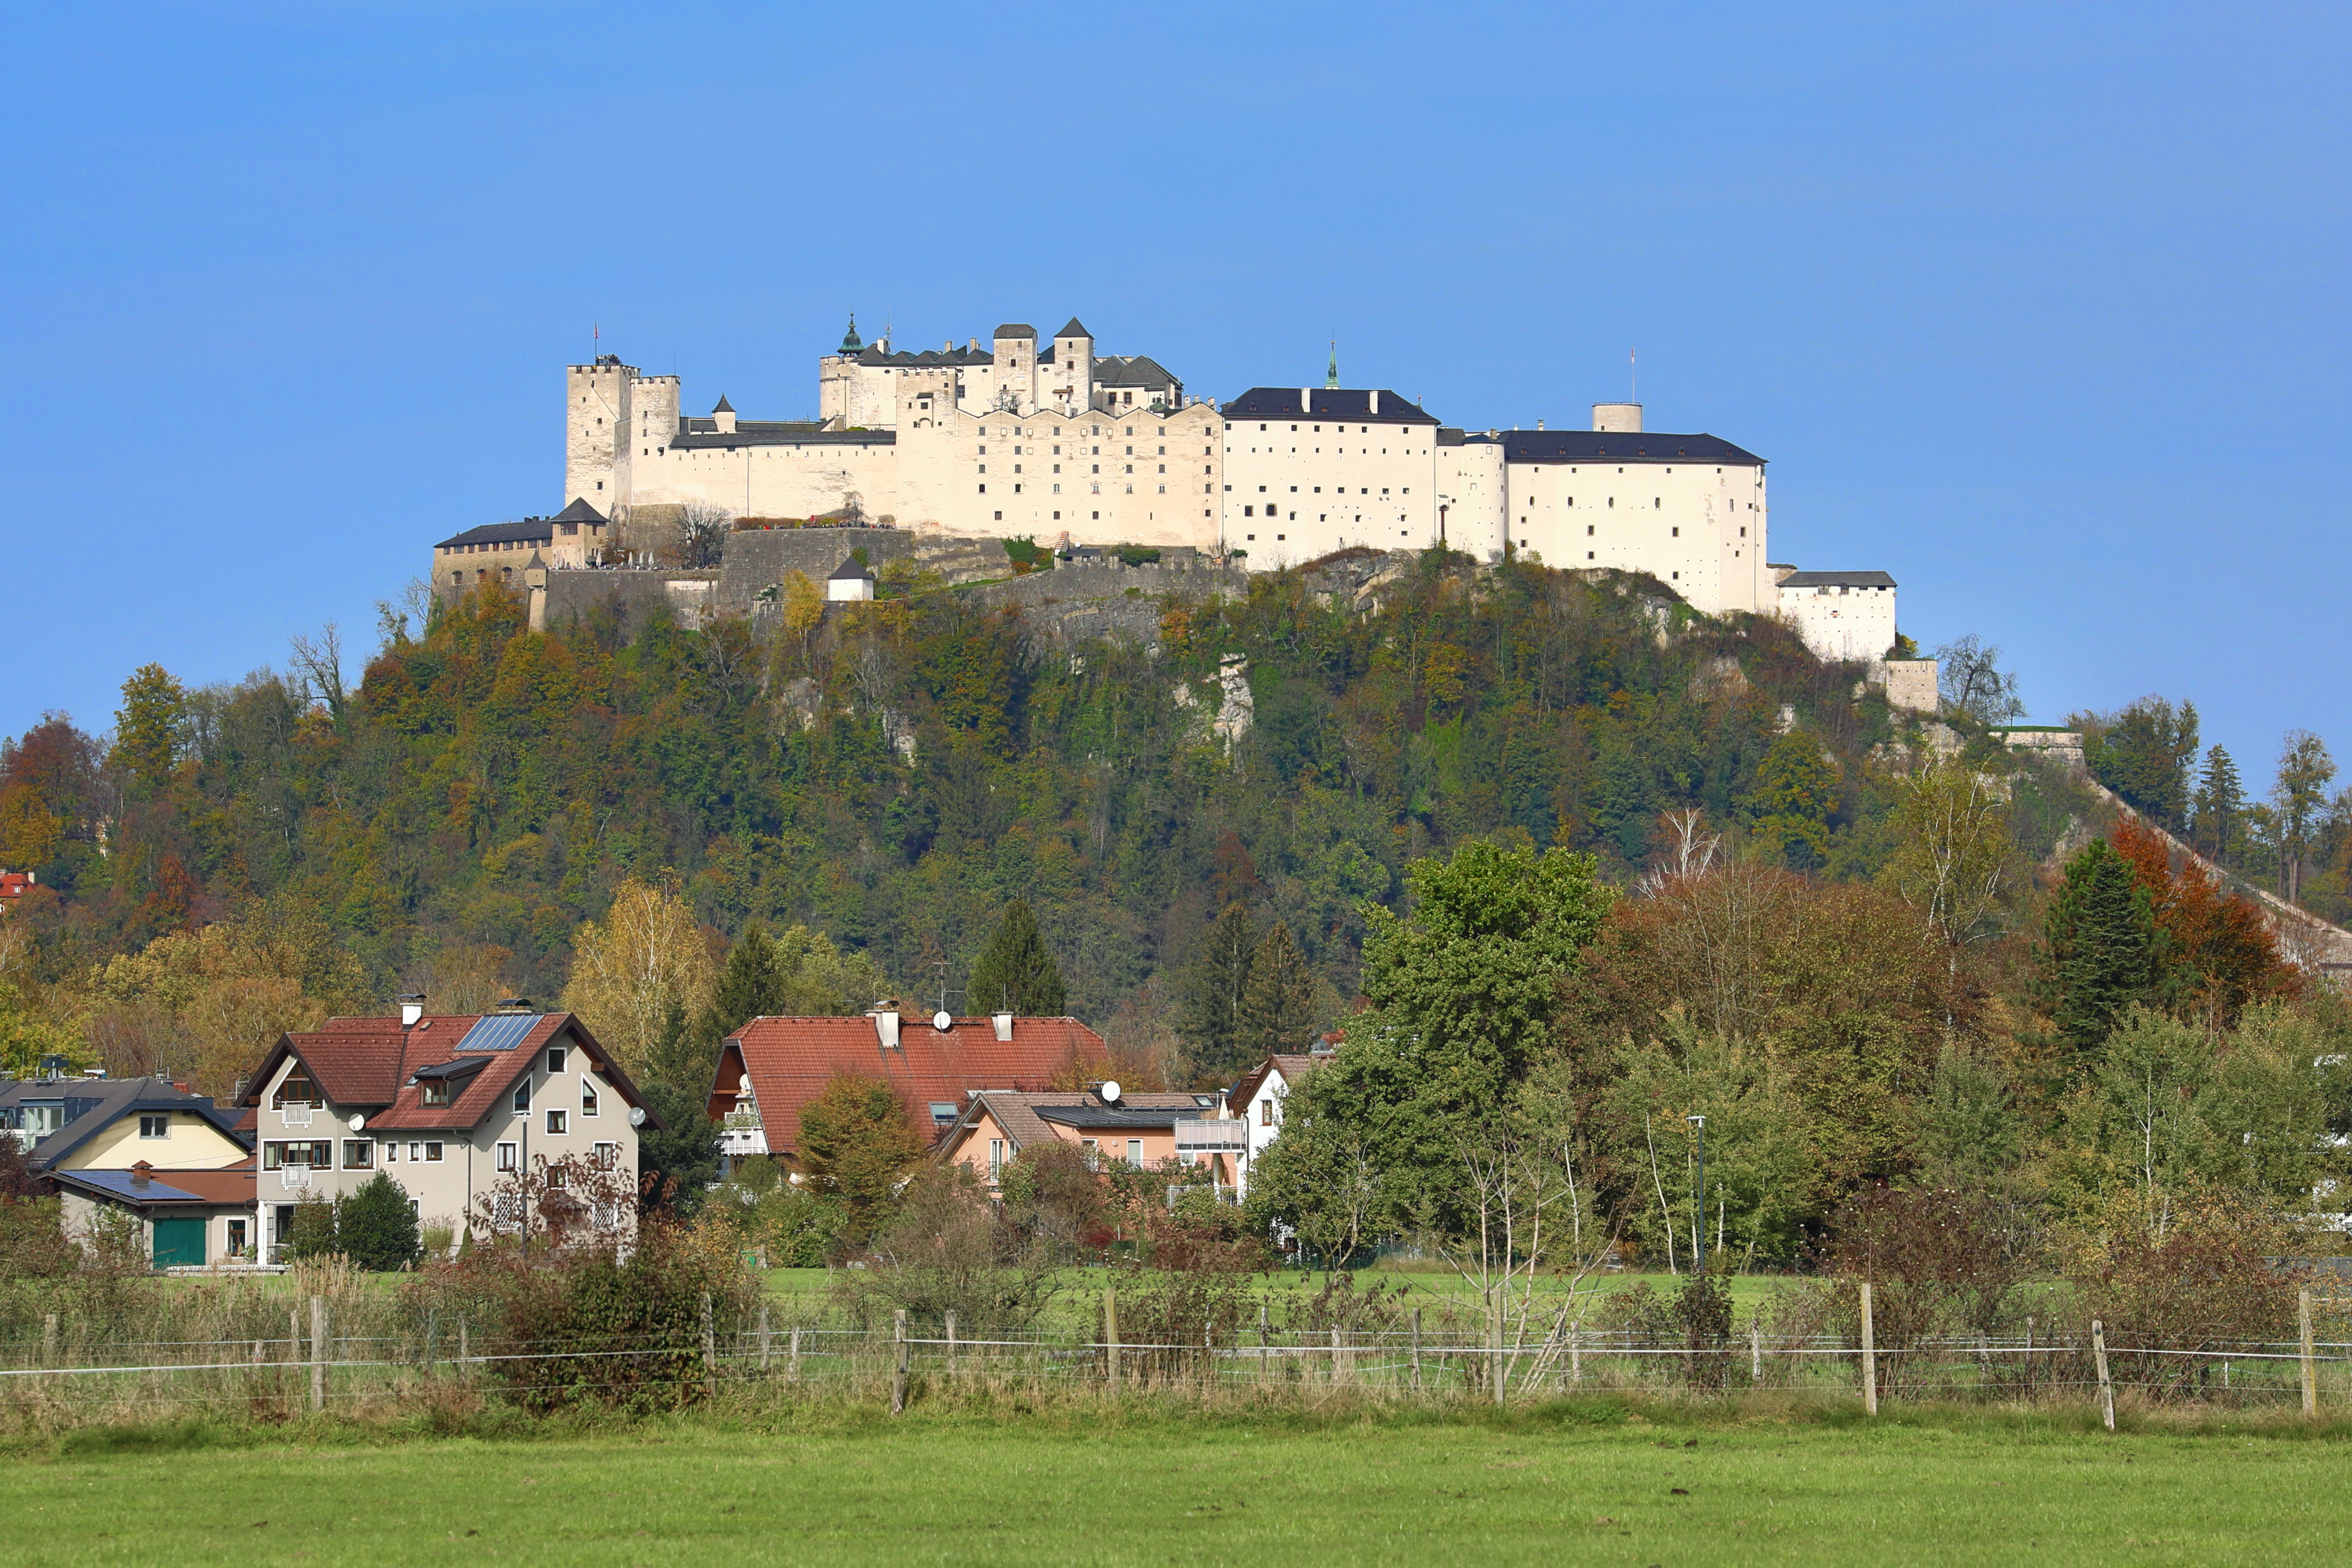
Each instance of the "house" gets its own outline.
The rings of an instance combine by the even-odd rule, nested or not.
[[[84,1235],[100,1212],[115,1208],[135,1215],[156,1266],[198,1266],[250,1257],[255,1203],[250,1149],[235,1134],[235,1114],[163,1078],[49,1077],[0,1084],[0,1135],[11,1136],[26,1150],[28,1164],[62,1199],[61,1220],[68,1235]]]
[[[928,1019],[903,1018],[893,1003],[856,1017],[764,1017],[754,1019],[722,1043],[708,1110],[722,1129],[722,1155],[728,1164],[762,1155],[793,1164],[800,1158],[800,1111],[839,1076],[877,1078],[891,1085],[914,1124],[934,1139],[956,1124],[975,1092],[983,1090],[1043,1090],[1052,1083],[1100,1076],[1109,1054],[1101,1036],[1074,1019],[995,1015],[962,1019],[942,1012]]]
[[[1215,1186],[1233,1186],[1244,1135],[1236,1123],[1220,1116],[1223,1097],[1214,1093],[1174,1092],[1127,1093],[1113,1081],[1088,1089],[1059,1092],[979,1092],[940,1144],[935,1156],[943,1163],[961,1164],[984,1182],[992,1195],[999,1191],[1003,1168],[1027,1148],[1054,1141],[1077,1145],[1098,1162],[1119,1161],[1139,1170],[1156,1169],[1171,1161],[1186,1165],[1206,1162]]]
[[[37,882],[37,872],[18,872],[0,869],[0,913],[5,913],[25,894],[32,890]]]
[[[875,575],[856,555],[851,555],[827,579],[826,594],[828,601],[866,601],[874,599]]]
[[[1291,1090],[1306,1074],[1331,1060],[1333,1039],[1328,1036],[1307,1054],[1274,1054],[1243,1074],[1226,1092],[1231,1115],[1246,1126],[1246,1146],[1235,1155],[1235,1184],[1245,1195],[1249,1165],[1272,1144],[1280,1132],[1284,1103]]]
[[[318,1030],[282,1036],[257,1064],[239,1102],[258,1150],[257,1186],[271,1257],[286,1239],[299,1200],[341,1197],[384,1172],[404,1189],[421,1220],[464,1231],[480,1197],[520,1174],[570,1159],[635,1178],[639,1127],[661,1126],[626,1075],[573,1014],[529,1011],[527,1003],[486,1015],[425,1016],[420,1004],[409,1002],[397,1018],[334,1018]]]

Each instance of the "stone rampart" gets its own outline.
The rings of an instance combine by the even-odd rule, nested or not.
[[[634,633],[656,603],[667,605],[682,625],[700,625],[718,575],[712,572],[625,569],[548,571],[543,591],[534,586],[531,624],[535,629],[560,627],[572,618],[589,619],[602,612],[615,615],[624,636]]]

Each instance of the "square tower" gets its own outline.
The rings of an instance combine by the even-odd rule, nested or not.
[[[566,465],[562,502],[583,499],[608,515],[630,495],[634,429],[634,390],[640,372],[614,355],[604,355],[589,364],[568,366],[565,403]]]

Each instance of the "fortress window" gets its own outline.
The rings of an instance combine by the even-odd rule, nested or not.
[[[1747,536],[1747,530],[1743,525],[1739,530],[1739,536],[1743,538]]]
[[[1588,537],[1592,537],[1595,533],[1595,529],[1593,526],[1588,525],[1587,531]]]
[[[1654,497],[1654,509],[1662,507],[1662,499]]]

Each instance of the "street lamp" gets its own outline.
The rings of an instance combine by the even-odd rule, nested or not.
[[[1706,1119],[1703,1114],[1690,1114],[1685,1119],[1696,1128],[1697,1158],[1697,1224],[1696,1229],[1696,1266],[1698,1275],[1703,1281],[1706,1271],[1706,1254],[1704,1212],[1705,1203],[1705,1154],[1704,1133]]]

